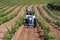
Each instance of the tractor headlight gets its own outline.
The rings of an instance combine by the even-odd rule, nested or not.
[[[29,19],[32,20],[32,18]]]

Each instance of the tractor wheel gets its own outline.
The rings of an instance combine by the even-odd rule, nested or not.
[[[38,25],[36,24],[38,23],[34,24],[34,28]]]
[[[27,26],[28,26],[28,22],[26,18],[25,21],[24,25]]]
[[[34,21],[34,29],[37,25],[37,22],[35,18]]]

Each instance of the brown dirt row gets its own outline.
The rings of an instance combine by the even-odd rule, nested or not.
[[[42,35],[40,38],[39,36],[40,40],[44,40],[43,36],[43,29],[42,31],[41,26],[38,26],[37,31],[39,35]],[[39,13],[36,6],[38,5],[35,5],[34,8],[36,14],[36,18],[39,18],[41,16],[37,13]],[[39,24],[38,23],[38,25],[39,25]]]
[[[44,9],[42,8],[43,4],[42,3],[39,7],[43,10],[45,16],[50,17],[48,18],[52,19]]]
[[[51,33],[59,38],[57,39],[59,40],[60,38],[60,32],[57,30],[51,25],[47,22],[46,21],[43,17],[42,18],[37,8],[37,6],[35,6],[36,14],[39,18],[40,16],[43,22],[44,20],[44,23],[48,26],[46,27],[50,27],[50,33]],[[45,11],[45,13],[46,13],[46,12]]]
[[[55,15],[59,20],[60,18],[60,16],[59,16],[55,14],[53,14],[55,13],[51,11],[52,15],[47,14],[54,19],[57,19],[55,18],[54,18]],[[43,7],[44,9],[46,11],[44,7]],[[47,5],[46,3],[45,6]],[[42,5],[43,6],[43,3]],[[53,15],[54,15],[54,16],[53,16]]]
[[[27,27],[23,25],[21,26],[20,27],[13,37],[12,40],[41,40],[38,36],[37,32],[37,28],[32,28],[34,27],[30,26],[27,28]],[[28,8],[28,10],[32,10],[32,6],[31,4]]]
[[[11,40],[37,40],[40,39],[36,36],[39,35],[35,33],[37,33],[37,29],[30,26],[28,27],[30,28],[28,28],[23,25],[19,28],[19,29],[14,36],[15,37]]]
[[[21,8],[21,10],[17,16],[11,20],[1,25],[0,26],[0,40],[3,40],[4,36],[4,35],[7,31],[6,26],[9,28],[13,27],[12,26],[19,17],[22,16],[25,11],[26,6],[25,6]],[[13,12],[16,11],[15,9]]]
[[[53,23],[48,23],[50,26],[52,31],[53,30],[53,32],[56,32],[54,34],[56,33],[57,36],[58,37],[58,40],[60,40],[60,31],[57,30],[58,28],[56,28],[58,26],[53,24]],[[47,11],[44,10],[42,7],[43,5],[41,7],[43,9],[43,11],[45,11],[44,13],[46,13],[49,16],[48,14]]]
[[[39,7],[43,10],[44,14],[44,16],[49,17],[51,19],[55,20],[55,18],[53,18],[49,15],[47,11],[44,11],[46,10],[42,7],[43,5],[42,3]],[[50,23],[52,26],[57,27],[59,26],[54,24],[55,23]],[[56,28],[59,30],[60,28]]]
[[[12,40],[18,40],[18,39],[21,39],[22,40],[22,38],[20,38],[18,35],[20,35],[21,36],[22,35],[24,37],[21,33],[24,32],[24,31],[21,30],[24,30],[23,28],[24,26],[21,26],[20,29],[18,29],[18,31],[15,33],[14,37],[12,38]],[[31,10],[31,7],[32,5],[29,6],[28,8],[28,10]],[[26,32],[26,29],[25,29],[25,32]],[[20,30],[20,31],[19,31]],[[24,34],[24,33],[23,33]],[[21,35],[20,35],[21,34]]]
[[[32,10],[32,8],[33,4],[29,6],[28,9],[28,10]]]

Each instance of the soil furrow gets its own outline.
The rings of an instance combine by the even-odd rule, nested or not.
[[[38,38],[36,34],[37,32],[36,31],[37,29],[30,26],[31,27],[26,28],[25,26],[21,26],[20,28],[15,34],[14,38],[11,40],[38,40]]]
[[[39,24],[38,24],[38,29],[37,29],[37,32],[39,32],[38,34],[40,35],[38,35],[40,40],[44,40],[43,36],[42,37],[40,37],[42,33],[43,34],[43,30],[41,29],[41,26],[39,26]],[[37,8],[37,5],[34,6],[34,9],[36,14],[36,16],[38,18],[40,17],[40,15]],[[41,31],[39,32],[39,31]],[[41,32],[41,33],[40,33]]]
[[[27,6],[25,6],[21,8],[21,10],[17,16],[11,20],[1,25],[0,26],[0,35],[2,34],[6,33],[7,31],[6,25],[8,28],[11,28],[12,26],[19,17],[22,16],[25,10],[25,7]],[[3,38],[0,36],[1,39],[2,38],[2,39],[3,40]],[[16,11],[16,10],[15,9],[15,11]],[[4,36],[5,35],[3,35],[3,36]]]
[[[25,26],[24,25],[20,26],[20,27],[16,33],[15,34],[13,38],[11,39],[14,40],[38,40],[38,38],[36,34],[37,33],[37,29],[35,28],[32,27],[34,26],[29,26],[28,28]],[[28,10],[32,10],[32,5],[28,7]]]
[[[27,31],[29,30],[23,27],[26,27],[24,26],[19,27],[22,29],[18,29],[18,30],[13,37],[12,40],[25,40],[26,39],[27,40],[27,35],[29,35],[25,33],[29,33]],[[31,6],[27,7],[30,9]],[[25,36],[24,37],[24,35],[25,35]]]
[[[32,8],[33,4],[29,6],[28,9],[28,10],[32,10]]]
[[[40,9],[41,8],[43,12],[45,17],[48,17],[53,20],[57,20],[56,19],[50,16],[49,15],[47,11],[45,11],[45,10],[42,6],[44,5],[40,5]],[[59,31],[60,31],[60,27],[57,26],[59,25],[55,25],[55,24],[51,22],[50,24]]]
[[[57,27],[57,25],[54,25],[53,23],[47,23],[50,26],[52,32],[57,35],[58,38],[58,40],[60,40],[60,31],[57,30],[55,27]],[[43,5],[41,7],[43,9],[43,11],[45,11],[44,13],[46,13],[50,17],[47,12],[47,11],[44,10],[42,7]],[[45,15],[45,16],[47,16]],[[47,21],[45,20],[45,21]]]
[[[48,27],[50,28],[50,32],[54,35],[58,37],[59,37],[58,40],[60,39],[60,36],[60,35],[57,34],[60,34],[60,33],[58,30],[57,30],[47,22],[46,21],[43,17],[42,18],[37,8],[35,6],[36,13],[37,11],[36,15],[40,17],[42,20],[43,22],[44,20],[44,22],[47,26]]]
[[[39,7],[41,8],[44,13],[44,16],[46,16],[50,18],[51,19],[52,19],[44,9],[42,8],[43,4],[42,3]]]

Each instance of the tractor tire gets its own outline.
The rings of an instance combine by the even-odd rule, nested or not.
[[[34,29],[37,25],[37,22],[35,18],[34,19]]]

